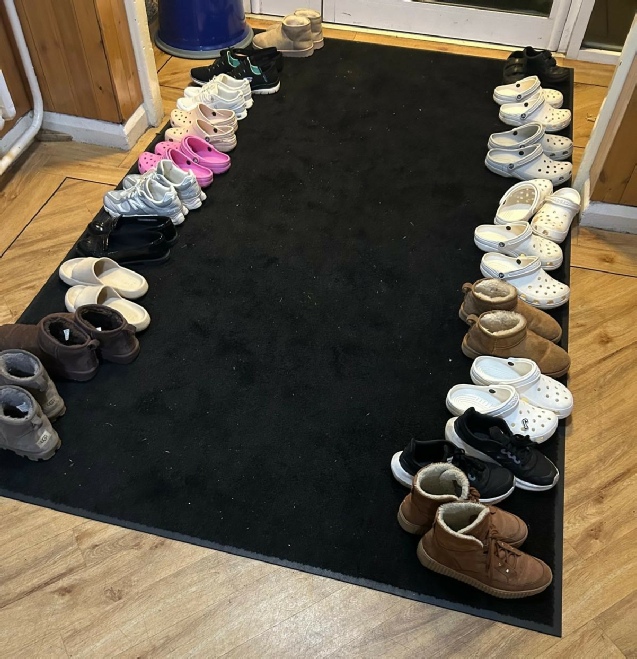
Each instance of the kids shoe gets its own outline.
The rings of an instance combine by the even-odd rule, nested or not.
[[[135,215],[164,216],[169,217],[176,226],[185,221],[181,200],[173,186],[167,186],[162,184],[154,178],[145,178],[141,183],[126,190],[115,190],[104,194],[104,209],[113,217],[118,217],[124,215]]]
[[[462,353],[473,360],[480,356],[492,356],[505,358],[518,357],[530,359],[536,363],[543,374],[556,378],[565,375],[570,366],[570,357],[564,349],[529,330],[524,316],[513,311],[488,311],[479,316],[470,315],[467,320],[471,327],[462,341]]]
[[[556,60],[553,57],[551,51],[536,49],[528,45],[523,51],[523,55],[525,62],[525,68],[528,75],[537,75],[543,85],[559,84],[567,81],[569,77],[569,68],[557,66]]]
[[[322,16],[317,10],[303,8],[295,10],[294,15],[304,17],[310,19],[312,38],[315,51],[324,47],[324,40],[322,30]]]
[[[50,459],[61,446],[61,441],[56,431],[52,428],[50,420],[44,414],[34,397],[27,391],[17,386],[3,385],[0,389],[0,449],[8,450],[34,461]]]
[[[402,485],[408,488],[412,487],[414,477],[419,470],[433,463],[444,462],[452,464],[463,472],[469,480],[470,485],[479,491],[479,500],[486,504],[495,504],[505,499],[514,492],[515,485],[513,475],[507,470],[491,463],[486,463],[468,456],[460,449],[446,440],[437,440],[421,441],[412,439],[403,451],[395,453],[391,462],[391,469],[395,479]]]
[[[409,533],[423,535],[431,529],[438,509],[443,503],[476,500],[478,492],[470,486],[467,477],[460,469],[448,463],[432,463],[419,471],[414,478],[410,494],[406,496],[399,508],[397,518],[401,528]],[[519,517],[495,507],[490,506],[491,520],[500,529],[504,539],[511,544],[517,546],[521,545],[527,537],[528,531],[526,525]]]
[[[520,300],[516,288],[510,284],[500,279],[481,279],[472,284],[464,283],[462,290],[465,295],[459,311],[459,316],[464,322],[469,323],[469,315],[479,316],[488,311],[513,311],[522,315],[526,320],[528,330],[552,342],[559,342],[562,335],[562,329],[559,323],[546,313]]]
[[[307,57],[312,55],[314,51],[314,45],[310,19],[304,16],[288,15],[278,24],[261,33],[255,35],[253,42],[254,49],[262,49],[274,47],[285,57]]]
[[[34,355],[24,350],[16,349],[0,351],[0,385],[14,385],[26,390],[35,398],[45,415],[52,421],[63,415],[66,411],[66,407],[54,384],[39,359]]]
[[[559,479],[559,472],[557,468],[528,437],[518,434],[513,434],[503,419],[477,412],[470,407],[462,416],[448,420],[445,430],[446,439],[464,450],[469,455],[488,462],[493,462],[511,471],[515,478],[516,488],[532,491],[545,491],[554,487]]]
[[[438,509],[433,527],[418,544],[417,555],[422,565],[432,571],[450,577],[498,598],[515,599],[531,596],[542,592],[552,583],[552,572],[544,562],[521,551],[505,541],[503,531],[494,520],[489,508],[473,501],[442,504]]]

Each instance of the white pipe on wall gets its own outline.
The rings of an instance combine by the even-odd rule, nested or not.
[[[33,140],[41,127],[43,119],[43,102],[42,97],[32,62],[15,6],[14,0],[4,0],[4,3],[20,56],[29,85],[34,105],[31,126],[14,143],[0,161],[0,176],[5,172],[21,153]]]

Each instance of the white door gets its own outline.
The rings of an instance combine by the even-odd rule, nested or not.
[[[326,22],[473,41],[521,46],[531,45],[552,50],[557,50],[571,2],[578,3],[582,0],[331,0],[310,0],[307,6],[321,11],[322,3],[323,18]],[[292,12],[299,0],[252,0],[252,11],[256,13],[282,15]]]

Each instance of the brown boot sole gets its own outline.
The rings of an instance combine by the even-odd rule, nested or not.
[[[475,351],[469,347],[466,340],[467,336],[465,335],[463,339],[461,347],[463,354],[471,359],[475,359],[483,354]]]
[[[398,510],[397,519],[399,524],[403,530],[411,534],[419,535],[423,536],[426,531],[425,527],[421,525],[417,525],[410,522],[405,518],[401,509],[402,505]]]
[[[462,303],[460,307],[459,312],[458,314],[460,319],[464,322],[468,324],[467,317],[468,319],[468,314],[465,313],[464,308],[464,304]]]
[[[17,456],[25,457],[32,461],[48,460],[54,456],[57,451],[61,446],[61,440],[58,440],[58,442],[55,447],[54,447],[45,453],[36,455],[25,452],[18,451],[7,447],[0,447],[6,450],[10,450],[14,452]]]
[[[536,589],[516,591],[506,591],[489,586],[464,574],[439,563],[430,557],[426,552],[421,541],[418,543],[417,554],[418,558],[423,566],[437,573],[450,577],[474,587],[493,596],[504,599],[517,599],[526,597],[541,593],[550,585],[552,579],[544,585]]]

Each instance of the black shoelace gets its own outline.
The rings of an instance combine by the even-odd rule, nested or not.
[[[477,459],[467,455],[464,450],[460,448],[456,448],[452,457],[452,463],[466,473],[472,480],[476,480],[481,476],[483,471],[486,469],[486,465]]]

